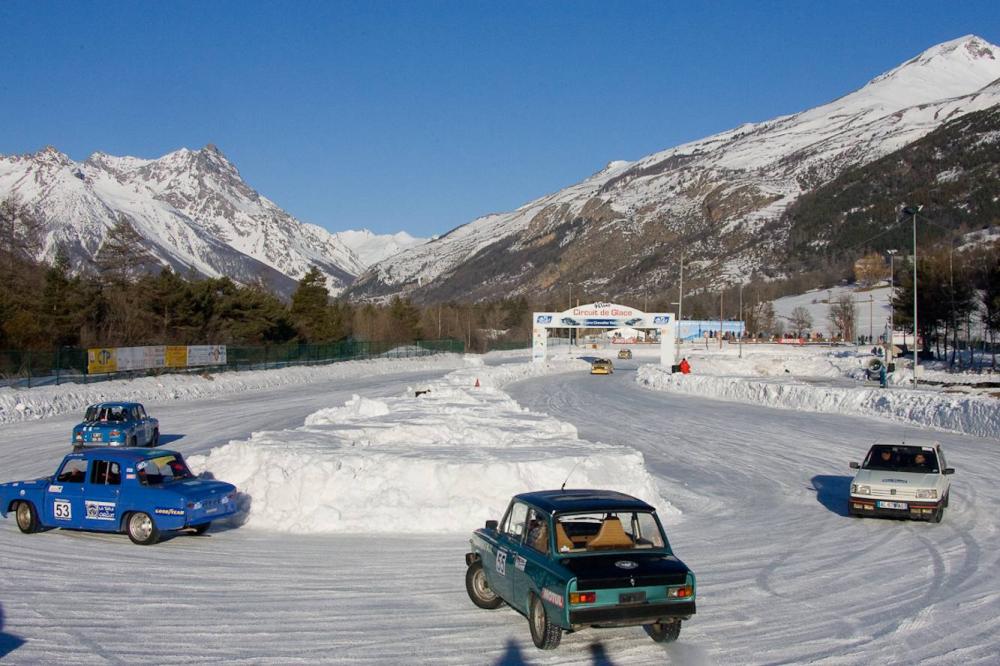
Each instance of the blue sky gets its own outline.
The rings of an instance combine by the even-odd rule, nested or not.
[[[213,142],[234,162],[250,185],[299,218],[334,230],[366,227],[381,234],[405,229],[415,235],[441,234],[482,214],[507,210],[581,180],[616,158],[629,160],[747,122],[759,121],[831,101],[931,46],[970,33],[1000,44],[1000,2],[791,2],[488,2],[484,1],[308,2],[52,2],[8,0],[0,4],[0,24],[5,26],[0,59],[0,154],[27,153],[51,144],[79,161],[95,151],[152,158],[182,147],[197,148]]]

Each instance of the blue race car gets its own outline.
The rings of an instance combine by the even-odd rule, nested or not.
[[[180,454],[172,451],[125,448],[101,448],[72,453],[65,457],[54,475],[34,480],[0,484],[0,516],[14,511],[17,526],[24,534],[57,527],[120,533],[124,531],[135,544],[144,545],[156,544],[163,532],[190,529],[199,534],[206,532],[212,521],[236,513],[236,488],[232,484],[194,477]]]
[[[159,442],[159,421],[147,415],[142,404],[131,402],[105,402],[92,405],[87,408],[84,421],[74,426],[72,434],[72,443],[75,449],[90,446],[114,446],[118,447],[139,446],[157,446]]]

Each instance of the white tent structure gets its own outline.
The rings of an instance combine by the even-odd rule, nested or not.
[[[568,309],[562,312],[537,312],[533,313],[532,350],[532,362],[542,362],[546,359],[548,330],[563,328],[576,329],[587,328],[616,329],[625,327],[639,329],[659,329],[660,345],[661,349],[660,360],[661,365],[672,366],[676,361],[676,320],[673,313],[646,313],[631,307],[612,303],[597,302]]]
[[[628,340],[645,340],[647,336],[646,332],[630,327],[622,327],[607,331],[602,335],[613,340],[617,338]]]

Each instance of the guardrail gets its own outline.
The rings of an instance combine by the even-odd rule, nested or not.
[[[191,373],[260,370],[302,365],[313,365],[374,358],[403,358],[424,356],[442,353],[465,353],[464,341],[453,339],[405,342],[379,342],[348,340],[319,345],[293,344],[262,346],[227,346],[226,364],[183,368],[165,368],[94,374],[89,374],[87,349],[65,347],[49,351],[23,350],[0,350],[0,386],[26,388],[71,382],[88,383],[126,377],[149,376],[170,373]]]

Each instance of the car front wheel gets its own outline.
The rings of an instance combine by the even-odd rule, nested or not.
[[[470,598],[476,606],[485,609],[495,609],[499,607],[503,604],[503,600],[489,587],[481,561],[476,561],[468,567],[466,575],[466,586],[468,594]]]
[[[656,642],[667,643],[676,641],[680,635],[681,625],[681,620],[675,620],[670,622],[649,624],[644,627],[651,638]]]
[[[153,520],[148,514],[141,512],[132,513],[128,519],[127,526],[127,532],[130,539],[133,543],[140,545],[151,545],[156,543],[159,538],[159,532]]]
[[[942,521],[945,510],[945,508],[943,504],[937,508],[937,509],[932,515],[931,521],[934,523],[939,523]]]
[[[37,513],[34,507],[30,502],[22,501],[17,504],[15,512],[17,526],[23,533],[28,534],[38,531],[39,527],[39,523]]]
[[[543,650],[555,649],[559,646],[562,635],[562,628],[552,623],[547,616],[542,601],[536,596],[532,595],[530,600],[529,625],[533,642],[536,647]]]

